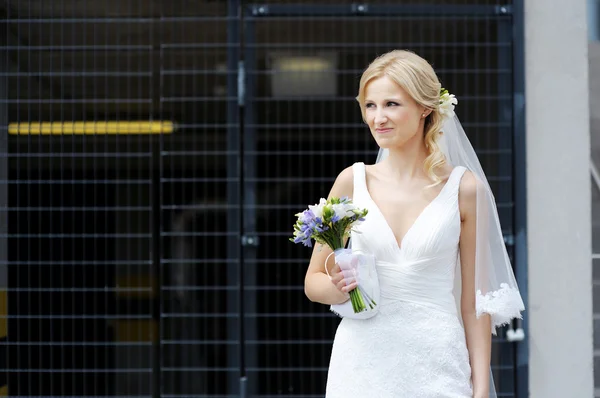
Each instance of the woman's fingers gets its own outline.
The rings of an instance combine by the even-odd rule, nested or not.
[[[346,271],[342,271],[339,265],[336,263],[332,268],[330,272],[331,280],[338,290],[344,293],[349,292],[354,289],[358,286],[356,279],[357,274],[355,270]]]
[[[331,274],[337,274],[341,272],[341,270],[338,264],[336,262],[330,271]]]
[[[337,284],[337,288],[342,291],[346,291],[344,289],[348,287],[356,284],[356,280],[353,278],[344,278],[346,279],[341,279]]]
[[[358,285],[356,281],[353,282],[345,286],[341,289],[342,292],[347,293],[351,291],[357,287]]]
[[[342,274],[341,270],[337,264],[331,269],[330,274],[332,280],[336,280],[336,282],[343,278],[343,274]]]

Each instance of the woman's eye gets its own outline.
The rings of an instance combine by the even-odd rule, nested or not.
[[[390,106],[398,106],[399,104],[395,102],[388,102],[387,105]]]
[[[370,103],[369,103],[365,105],[366,108],[370,108],[374,107],[374,104]]]

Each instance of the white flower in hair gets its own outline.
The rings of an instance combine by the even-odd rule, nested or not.
[[[458,101],[454,94],[450,94],[447,89],[441,88],[440,95],[439,109],[439,113],[444,117],[450,118],[454,116],[454,110],[456,104],[457,106]]]

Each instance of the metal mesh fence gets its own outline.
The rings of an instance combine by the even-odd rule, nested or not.
[[[507,233],[511,229],[511,160],[510,119],[500,114],[511,110],[511,93],[505,91],[511,80],[510,43],[502,33],[504,20],[495,15],[410,15],[401,7],[388,6],[372,7],[363,17],[314,15],[308,22],[299,9],[271,7],[254,9],[246,29],[248,78],[255,81],[256,90],[249,95],[247,111],[253,119],[244,132],[255,138],[256,153],[245,152],[246,159],[255,164],[256,178],[252,180],[255,196],[256,230],[261,243],[251,254],[254,260],[247,265],[247,283],[252,289],[247,298],[257,310],[247,314],[249,332],[257,337],[259,347],[253,347],[253,359],[249,366],[249,380],[256,380],[253,392],[271,396],[284,391],[301,395],[318,394],[323,391],[332,337],[338,322],[320,305],[312,305],[304,298],[302,282],[309,254],[304,248],[291,247],[286,243],[295,212],[325,196],[339,171],[357,161],[374,161],[377,149],[368,131],[362,123],[354,97],[361,71],[376,55],[399,47],[413,49],[433,63],[445,86],[460,94],[460,116],[482,158],[496,192],[501,192],[500,208]],[[511,345],[499,339],[495,344],[495,375],[500,391],[511,397],[513,365]],[[310,69],[317,60],[332,64],[334,84],[313,88],[313,94],[306,87],[318,72]],[[279,68],[287,57],[306,61],[306,69],[295,73]],[[278,87],[277,73],[284,75]],[[507,140],[500,139],[505,133],[509,136]]]
[[[152,250],[153,167],[152,140],[145,136],[108,134],[101,123],[105,121],[125,122],[139,118],[147,120],[158,114],[158,101],[153,98],[157,85],[154,73],[159,66],[153,43],[155,24],[145,2],[74,2],[11,1],[3,3],[6,58],[3,63],[3,75],[8,77],[8,121],[14,123],[8,149],[8,206],[3,209],[8,219],[8,234],[1,237],[8,240],[7,272],[8,276],[8,391],[11,396],[51,395],[56,396],[109,396],[147,395],[151,394],[153,341],[158,341],[153,301],[155,295]],[[26,122],[52,122],[56,135],[42,135]],[[88,134],[82,134],[72,122],[95,122]]]
[[[178,122],[177,134],[163,138],[161,145],[161,237],[163,246],[161,252],[162,284],[161,371],[163,396],[215,395],[233,391],[227,388],[239,378],[239,336],[235,336],[240,325],[236,296],[239,283],[237,277],[239,256],[239,201],[237,193],[240,180],[238,169],[230,164],[238,161],[240,151],[235,149],[237,125],[237,100],[231,86],[237,79],[237,68],[233,69],[228,53],[237,47],[236,38],[227,33],[234,19],[228,18],[226,5],[213,2],[214,12],[207,13],[208,4],[190,9],[188,2],[173,2],[167,8],[168,17],[163,19],[160,44],[161,72],[161,114]]]
[[[511,2],[499,7],[492,2],[430,1],[415,5],[377,1],[360,4],[342,0],[328,0],[311,5],[279,0],[260,2],[106,0],[102,2],[11,0],[2,3],[4,41],[0,73],[3,83],[0,150],[7,173],[0,182],[1,218],[8,220],[1,234],[0,289],[5,281],[7,297],[0,296],[0,317],[6,321],[6,337],[0,336],[1,371],[7,374],[4,393],[13,396],[123,396],[201,397],[236,396],[246,389],[249,396],[322,397],[333,335],[338,321],[324,306],[312,304],[303,295],[303,280],[310,252],[289,243],[293,214],[326,195],[338,172],[356,161],[374,162],[377,148],[363,124],[354,98],[362,70],[375,56],[393,48],[410,48],[432,62],[445,86],[460,97],[459,113],[495,190],[507,239],[512,235],[513,203]],[[493,367],[500,396],[514,396],[514,347],[501,336],[494,343]],[[29,122],[53,122],[39,128]]]

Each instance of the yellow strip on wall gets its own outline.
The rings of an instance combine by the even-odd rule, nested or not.
[[[73,121],[71,122],[52,122],[10,123],[8,127],[9,134],[14,135],[140,135],[163,134],[170,134],[174,132],[175,126],[173,122],[169,121]]]
[[[0,387],[0,396],[8,396],[8,386],[2,386],[4,387]]]

